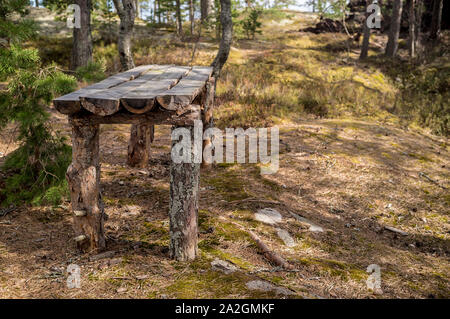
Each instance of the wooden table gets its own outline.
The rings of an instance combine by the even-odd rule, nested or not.
[[[193,67],[168,65],[144,65],[110,77],[100,82],[55,99],[54,106],[59,112],[67,115],[72,129],[72,162],[66,173],[71,195],[71,207],[74,217],[75,242],[82,251],[105,250],[104,222],[106,218],[100,192],[99,133],[99,124],[124,123],[139,124],[145,127],[157,124],[171,124],[173,129],[184,126],[193,133],[194,120],[202,120],[204,130],[212,125],[212,112],[214,96],[214,80],[211,67],[194,66]],[[191,260],[197,256],[197,243],[198,195],[200,163],[183,163],[177,164],[172,162],[170,170],[170,203],[169,207],[170,227],[170,255],[177,260]]]

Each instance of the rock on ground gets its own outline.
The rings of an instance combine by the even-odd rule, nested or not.
[[[262,222],[273,225],[282,221],[282,217],[280,213],[276,210],[271,208],[262,208],[264,209],[259,209],[255,214],[255,219]]]

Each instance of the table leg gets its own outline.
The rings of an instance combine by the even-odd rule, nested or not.
[[[74,230],[76,235],[75,240],[78,248],[84,251],[101,250],[105,249],[104,220],[105,216],[99,188],[100,182],[99,143],[99,124],[91,125],[89,121],[77,118],[69,120],[72,127],[72,162],[67,171],[66,176],[68,182],[71,195],[71,206],[74,217],[73,221]]]
[[[200,164],[194,162],[194,155],[192,151],[191,154],[192,163],[176,163],[172,160],[170,171],[170,202],[169,206],[170,228],[170,253],[172,258],[180,261],[193,260],[197,255],[198,231],[198,200],[199,186]],[[192,149],[194,148],[194,127],[186,127],[189,131],[191,135]],[[172,141],[172,148],[176,142],[178,141]],[[174,126],[172,131],[178,127]]]
[[[206,85],[205,90],[202,97],[202,113],[203,131],[214,126],[213,117],[214,100],[215,92],[215,78],[210,78]],[[203,149],[212,143],[209,137],[203,140]],[[203,161],[201,167],[206,168],[211,165]]]
[[[138,167],[143,168],[147,167],[149,158],[151,141],[153,143],[154,135],[154,125],[138,124],[133,124],[131,130],[129,143],[128,147],[128,151],[127,164],[132,167]]]

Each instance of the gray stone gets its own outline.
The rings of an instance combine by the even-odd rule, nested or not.
[[[309,220],[297,214],[290,212],[292,216],[296,219],[301,222],[309,225],[309,231],[314,232],[322,232],[324,231],[322,227],[315,224]]]
[[[290,247],[294,247],[296,244],[294,240],[290,235],[288,231],[281,229],[277,229],[277,233],[280,238],[281,239],[282,239],[286,246]]]
[[[216,271],[221,271],[225,273],[225,274],[229,274],[234,272],[238,270],[238,268],[232,264],[226,261],[221,260],[217,258],[211,262],[212,269]]]
[[[264,223],[273,225],[282,221],[282,217],[280,213],[276,210],[271,208],[265,208],[263,209],[259,209],[255,214],[255,219]]]

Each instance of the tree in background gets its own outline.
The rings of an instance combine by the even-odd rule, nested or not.
[[[123,70],[134,68],[134,63],[132,54],[131,50],[132,40],[132,34],[134,27],[136,11],[135,4],[135,0],[113,0],[118,15],[120,19],[118,42],[119,57],[121,64]]]
[[[390,30],[389,29],[388,41],[386,46],[385,55],[389,57],[393,57],[396,55],[398,47],[398,41],[399,37],[400,27],[402,12],[402,0],[394,0],[394,4],[392,12]]]
[[[201,14],[201,21],[204,22],[208,20],[210,15],[211,15],[212,11],[213,4],[213,0],[200,0]]]
[[[415,36],[416,36],[415,29],[416,25],[415,18],[415,0],[410,0],[408,11],[409,23],[409,29],[408,48],[409,54],[411,58],[414,58],[416,53],[416,49],[415,47],[416,43]]]
[[[8,123],[13,123],[17,126],[19,147],[7,157],[3,167],[9,174],[4,187],[0,192],[0,202],[7,204],[33,201],[38,202],[46,201],[54,204],[58,203],[63,193],[67,192],[65,177],[66,170],[71,160],[70,147],[64,144],[64,140],[56,133],[51,131],[50,127],[47,123],[49,115],[45,108],[51,101],[54,95],[59,95],[71,92],[76,88],[76,80],[72,77],[59,72],[54,65],[42,69],[37,49],[26,49],[22,47],[22,43],[34,35],[33,23],[22,18],[12,20],[12,15],[17,14],[23,17],[27,12],[28,0],[3,0],[0,4],[0,82],[6,82],[6,87],[0,91],[0,127],[5,128]]]
[[[213,68],[213,76],[217,79],[220,75],[222,69],[228,58],[232,41],[233,26],[232,21],[231,4],[231,0],[220,0],[220,11],[221,35],[221,39],[219,49],[217,54],[214,60],[211,65]]]
[[[71,69],[75,70],[80,67],[87,66],[92,60],[92,54],[93,48],[91,32],[91,16],[92,4],[91,0],[74,0],[74,4],[79,5],[80,9],[80,20],[81,28],[73,28],[73,39],[72,54]]]
[[[369,27],[367,23],[368,21],[369,13],[367,13],[367,7],[373,2],[370,0],[366,0],[365,21],[364,19],[363,26],[363,40],[359,59],[363,59],[367,58],[368,54],[368,53],[370,38],[371,29]]]
[[[442,18],[443,0],[434,0],[433,3],[432,19],[431,26],[430,35],[430,39],[435,40],[439,38],[441,27]]]

